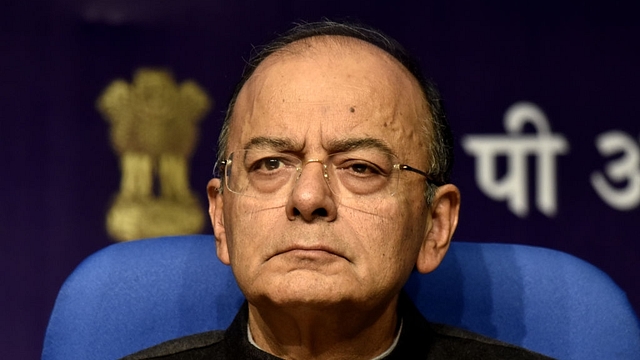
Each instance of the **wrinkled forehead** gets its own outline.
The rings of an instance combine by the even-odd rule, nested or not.
[[[232,116],[230,142],[241,141],[242,133],[247,132],[256,123],[249,120],[262,122],[269,121],[282,123],[282,119],[304,119],[304,113],[292,116],[291,112],[307,110],[323,102],[347,110],[358,111],[359,121],[366,121],[369,130],[374,126],[373,122],[385,120],[376,125],[402,128],[405,133],[408,128],[413,129],[413,137],[429,129],[425,124],[428,117],[427,102],[418,82],[400,62],[383,50],[362,40],[341,36],[319,36],[296,41],[275,52],[261,62],[239,93]],[[324,122],[326,126],[346,126],[349,124],[333,121],[329,115]],[[350,104],[360,104],[360,108]]]
[[[417,105],[426,107],[426,100],[418,82],[412,74],[400,62],[387,52],[374,45],[362,40],[353,37],[330,35],[323,35],[299,40],[287,45],[271,54],[261,62],[245,85],[242,90],[252,83],[259,82],[264,76],[275,68],[287,65],[294,66],[290,63],[296,60],[307,61],[328,62],[334,65],[333,71],[339,68],[350,72],[353,77],[367,73],[366,81],[378,82],[379,87],[387,87],[388,92],[396,94],[404,89],[404,96],[409,93],[417,98],[413,99]]]

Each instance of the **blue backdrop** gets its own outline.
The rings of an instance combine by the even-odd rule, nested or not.
[[[276,1],[268,2],[189,0],[54,0],[47,2],[26,1],[0,5],[0,150],[3,155],[0,200],[0,310],[0,337],[5,359],[39,359],[44,331],[57,292],[64,279],[83,258],[112,242],[105,231],[105,215],[120,182],[119,161],[109,144],[108,125],[94,107],[97,97],[114,78],[130,79],[139,67],[170,68],[179,83],[189,78],[197,81],[217,104],[201,124],[201,137],[191,164],[191,184],[205,204],[205,186],[210,177],[223,110],[253,44],[259,44],[290,27],[294,20],[339,19],[349,17],[369,23],[392,35],[418,56],[426,73],[440,85],[456,137],[455,183],[462,189],[463,203],[460,226],[454,240],[521,243],[558,249],[580,257],[603,269],[626,291],[637,312],[640,308],[638,223],[640,219],[640,127],[637,119],[640,76],[640,27],[632,1],[614,4],[540,1],[529,4],[457,0],[444,3],[400,1],[382,5],[366,1]]]

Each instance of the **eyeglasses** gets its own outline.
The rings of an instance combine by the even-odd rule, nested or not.
[[[397,192],[400,171],[409,171],[422,175],[429,181],[429,175],[425,172],[400,163],[395,155],[382,152],[375,149],[362,149],[354,151],[331,154],[323,160],[317,159],[302,160],[296,156],[271,150],[252,149],[235,151],[230,154],[226,160],[220,162],[220,168],[224,170],[224,182],[227,189],[234,193],[262,199],[281,199],[289,196],[302,173],[303,167],[312,163],[320,163],[323,167],[323,177],[330,190],[341,199],[358,198],[366,198],[370,199],[387,196],[392,196]]]

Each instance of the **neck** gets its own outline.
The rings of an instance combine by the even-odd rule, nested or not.
[[[249,303],[249,327],[254,341],[262,350],[286,359],[371,359],[387,350],[395,339],[398,323],[396,310],[399,297],[396,296],[388,302],[374,309],[363,310],[357,306],[336,306],[319,308],[303,305],[282,307],[262,304],[258,307]]]

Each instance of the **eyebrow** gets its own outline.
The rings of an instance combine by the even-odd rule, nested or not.
[[[329,142],[327,151],[331,153],[345,152],[363,149],[375,149],[390,154],[394,154],[390,147],[385,143],[379,139],[367,137],[361,138],[350,138],[333,140]],[[299,152],[304,146],[289,138],[267,137],[261,136],[252,138],[244,145],[244,149],[272,149],[278,151],[288,151]]]
[[[329,149],[331,153],[340,152],[345,152],[362,149],[376,149],[386,153],[393,154],[393,152],[389,146],[381,140],[375,138],[366,137],[362,138],[352,138],[333,140],[329,142]]]
[[[279,151],[294,151],[302,147],[290,138],[281,138],[267,137],[261,136],[252,138],[244,145],[244,149],[248,150],[251,149],[273,149]]]

